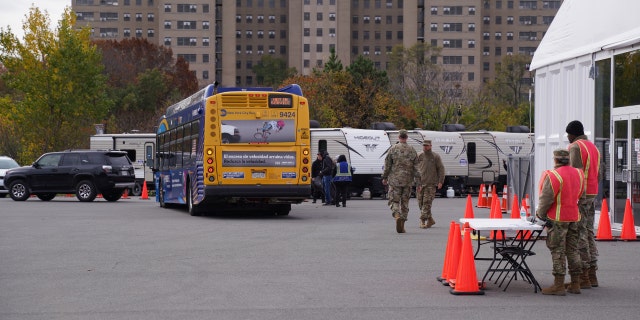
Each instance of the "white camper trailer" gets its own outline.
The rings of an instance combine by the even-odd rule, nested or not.
[[[355,169],[353,175],[353,181],[350,187],[351,193],[360,195],[365,188],[368,188],[373,196],[385,196],[385,191],[384,187],[381,183],[381,175],[383,171],[384,162],[387,152],[391,145],[386,132],[382,130],[356,129],[349,128],[311,128],[311,148],[312,154],[316,154],[320,151],[327,151],[330,157],[335,160],[339,155],[344,154],[351,165]]]
[[[531,134],[527,133],[521,133],[490,131],[479,131],[475,132],[460,132],[465,144],[465,149],[468,159],[468,182],[469,186],[475,188],[482,184],[494,184],[500,191],[507,181],[507,167],[509,156],[525,156],[530,155],[533,151],[533,142]]]
[[[419,130],[418,132],[422,135],[423,139],[432,141],[432,151],[438,153],[441,157],[445,170],[445,183],[440,191],[441,196],[446,196],[446,191],[448,187],[452,187],[456,195],[465,195],[467,192],[466,188],[469,171],[468,162],[464,141],[459,132],[433,131]]]
[[[419,154],[423,152],[422,141],[431,139],[433,152],[437,153],[441,156],[445,170],[445,181],[442,188],[436,192],[445,197],[448,187],[452,187],[456,195],[462,195],[466,194],[466,182],[468,174],[468,165],[464,142],[459,132],[430,131],[426,130],[408,130],[408,136],[407,143],[413,147]],[[391,144],[393,145],[398,142],[398,129],[391,131],[387,131]]]
[[[122,134],[97,134],[90,137],[90,150],[119,150],[126,151],[134,167],[136,179],[135,187],[130,191],[132,195],[139,196],[142,192],[142,183],[146,181],[148,187],[154,187],[153,174],[151,168],[147,165],[146,160],[153,159],[155,152],[155,141],[156,135],[153,133],[126,133]]]

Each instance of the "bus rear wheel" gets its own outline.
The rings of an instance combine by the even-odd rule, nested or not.
[[[193,202],[193,195],[191,187],[189,182],[188,181],[187,194],[186,196],[188,211],[191,216],[199,216],[200,214],[199,209]]]

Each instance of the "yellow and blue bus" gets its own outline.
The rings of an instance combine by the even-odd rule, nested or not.
[[[157,151],[154,161],[156,199],[162,208],[174,204],[185,204],[191,215],[223,208],[250,208],[267,209],[279,215],[288,215],[292,204],[300,203],[310,196],[311,169],[309,116],[309,104],[296,83],[277,90],[269,88],[224,88],[215,83],[207,86],[191,96],[167,108],[158,125],[156,140]]]

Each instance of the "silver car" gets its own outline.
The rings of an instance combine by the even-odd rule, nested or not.
[[[9,157],[5,156],[0,156],[0,198],[3,198],[7,196],[8,192],[8,191],[4,186],[3,182],[6,171],[12,168],[19,167],[19,164],[13,159]]]

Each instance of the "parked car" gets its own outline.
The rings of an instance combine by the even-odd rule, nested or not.
[[[75,194],[78,199],[83,202],[89,202],[94,200],[98,194],[102,194],[103,198],[108,201],[117,201],[121,197],[124,190],[133,187],[135,183],[134,169],[125,151],[66,150],[68,151],[47,153],[38,158],[32,165],[8,170],[3,182],[11,198],[16,201],[26,201],[30,195],[35,195],[44,202],[52,199],[58,194]]]
[[[4,186],[3,182],[6,171],[13,168],[19,167],[19,164],[13,159],[9,157],[5,156],[0,156],[0,198],[5,198],[8,193],[7,189]]]

